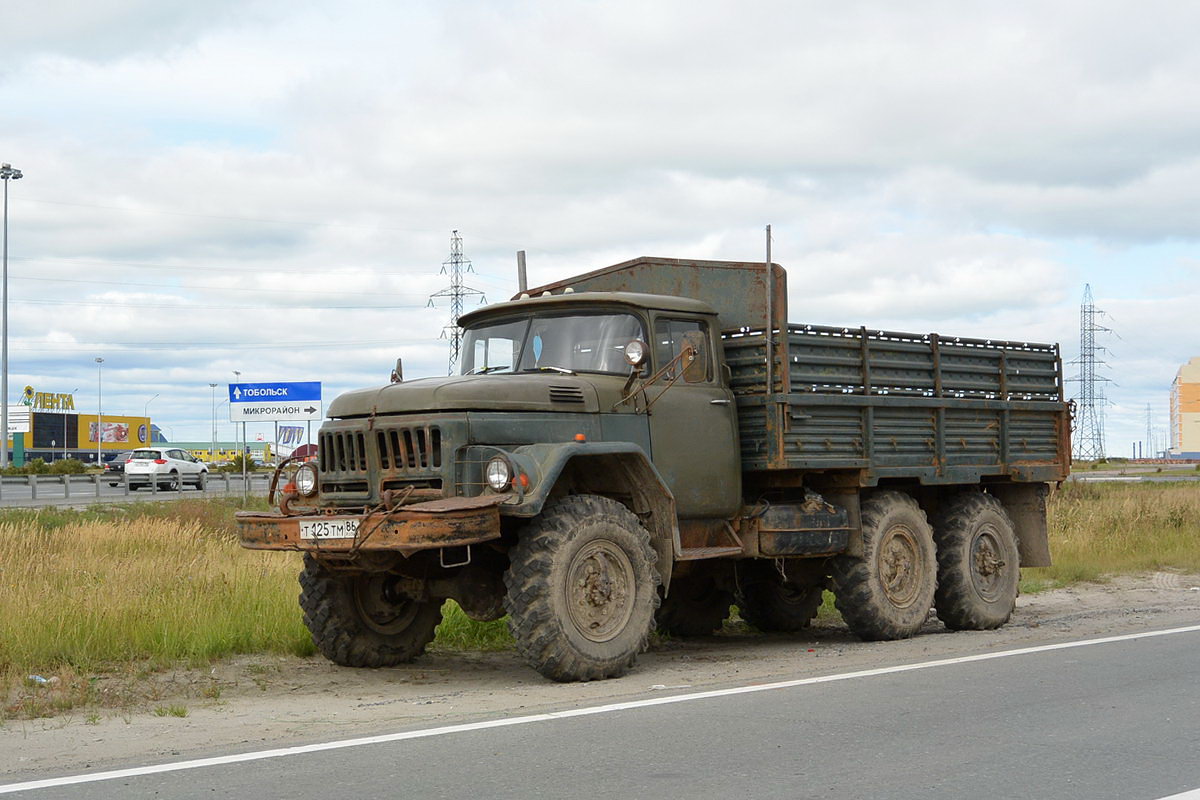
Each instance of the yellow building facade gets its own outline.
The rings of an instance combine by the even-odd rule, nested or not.
[[[1170,405],[1170,430],[1171,440],[1170,455],[1174,457],[1193,458],[1200,458],[1200,357],[1195,357],[1180,368],[1171,388]]]

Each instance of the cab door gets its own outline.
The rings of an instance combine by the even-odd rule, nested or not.
[[[652,460],[674,494],[679,518],[727,518],[736,514],[741,505],[741,473],[734,399],[731,391],[722,383],[715,329],[710,318],[665,314],[656,315],[652,322],[651,345],[654,373],[675,359],[686,341],[697,348],[697,361],[688,366],[678,363],[647,391],[652,402],[649,420]]]

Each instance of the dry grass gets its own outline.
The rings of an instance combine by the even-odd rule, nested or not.
[[[1068,483],[1051,497],[1048,506],[1051,551],[1055,562],[1053,567],[1024,570],[1023,590],[1030,591],[1059,586],[1078,581],[1097,581],[1111,575],[1166,570],[1200,572],[1200,484],[1191,482],[1145,484],[1131,483]]]
[[[265,652],[307,654],[314,652],[296,605],[298,560],[294,554],[255,553],[241,549],[231,531],[232,508],[221,502],[193,501],[190,507],[135,509],[117,519],[102,519],[111,512],[55,512],[44,515],[25,513],[0,516],[0,696],[2,713],[34,716],[81,704],[120,705],[131,699],[120,688],[103,697],[98,675],[152,670],[180,660],[194,664],[233,654]],[[28,678],[32,674],[55,680],[44,684]]]

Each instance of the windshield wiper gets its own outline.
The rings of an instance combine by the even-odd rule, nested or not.
[[[564,374],[572,375],[576,375],[576,372],[568,368],[551,365],[540,365],[535,367],[523,370],[524,372],[537,371],[552,371]]]
[[[471,375],[480,374],[478,375],[486,374],[493,371],[510,368],[510,365],[493,365],[475,369],[466,374]]]

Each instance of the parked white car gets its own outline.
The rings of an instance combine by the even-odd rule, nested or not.
[[[131,489],[157,484],[158,488],[177,492],[184,484],[193,485],[200,489],[205,488],[207,477],[207,466],[201,461],[185,451],[175,448],[156,448],[134,450],[125,466],[125,476]]]

